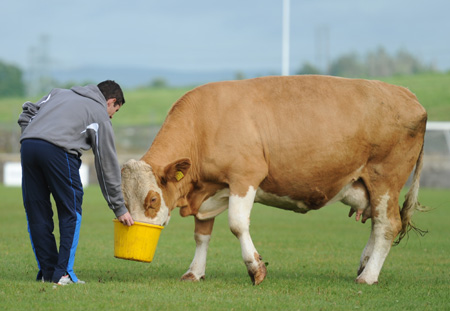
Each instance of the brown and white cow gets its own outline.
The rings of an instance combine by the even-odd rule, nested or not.
[[[195,254],[189,269],[183,276],[183,281],[204,279],[207,251],[215,217],[227,209],[230,229],[240,242],[244,261],[254,285],[261,283],[266,275],[266,268],[252,241],[249,231],[250,214],[254,201],[299,213],[305,213],[340,200],[351,207],[349,217],[356,211],[356,220],[372,218],[372,233],[360,259],[357,283],[377,284],[380,271],[395,238],[401,239],[410,228],[411,214],[421,206],[417,201],[427,115],[415,96],[407,89],[378,81],[360,80],[321,76],[293,76],[288,77],[266,77],[247,80],[212,83],[196,88],[183,96],[174,104],[152,145],[139,161],[131,160],[124,164],[122,171],[122,186],[127,207],[135,220],[161,225],[167,224],[172,210],[179,206],[181,216],[195,215]],[[401,210],[398,203],[399,193],[416,165],[412,184]]]

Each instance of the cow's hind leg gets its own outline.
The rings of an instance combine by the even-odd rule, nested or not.
[[[195,255],[191,264],[188,271],[182,276],[181,280],[190,281],[198,281],[205,278],[205,274],[207,253],[211,236],[212,231],[214,222],[214,218],[207,220],[200,220],[195,217],[195,234],[194,234],[196,245]]]
[[[232,232],[240,241],[243,259],[247,267],[248,273],[254,285],[260,284],[264,279],[266,275],[266,268],[252,241],[249,231],[250,221],[250,215],[256,193],[256,189],[250,186],[247,193],[244,197],[238,196],[240,195],[231,194],[229,200],[229,225]]]
[[[371,209],[368,191],[363,181],[360,179],[353,183],[351,187],[345,192],[341,202],[351,207],[350,209],[349,218],[356,212],[356,221],[360,220],[362,215],[362,223],[365,223],[368,218],[371,218]],[[372,253],[374,246],[374,240],[373,227],[372,232],[370,236],[369,240],[362,253],[360,260],[360,264],[357,275],[360,275],[366,265],[369,258]]]
[[[357,276],[361,274],[365,267],[373,251],[374,247],[375,240],[374,236],[373,220],[372,223],[372,228],[370,236],[368,241],[361,255],[360,260],[359,269],[358,267]]]
[[[371,196],[372,216],[372,231],[368,242],[362,254],[356,283],[362,283],[373,284],[378,282],[378,277],[384,262],[389,252],[394,239],[397,235],[401,227],[401,223],[398,204],[398,193],[386,191],[383,195],[378,195]]]

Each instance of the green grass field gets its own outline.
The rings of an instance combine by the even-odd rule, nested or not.
[[[53,289],[53,284],[34,282],[37,271],[35,259],[29,241],[20,188],[8,188],[1,186],[0,223],[0,310],[450,310],[450,225],[450,191],[421,189],[420,201],[434,209],[427,213],[415,214],[414,221],[420,228],[430,230],[424,238],[412,234],[398,246],[392,248],[381,273],[378,286],[359,285],[354,283],[360,255],[367,241],[370,230],[370,221],[364,225],[347,216],[348,208],[339,203],[305,215],[301,215],[256,204],[252,212],[251,232],[255,245],[265,261],[269,263],[267,278],[260,286],[252,286],[241,258],[239,243],[228,229],[226,212],[217,218],[208,255],[206,280],[198,283],[180,282],[179,278],[187,269],[193,257],[195,246],[193,238],[193,217],[181,218],[176,210],[170,223],[162,232],[153,263],[140,263],[113,258],[113,213],[108,209],[98,187],[92,186],[85,189],[81,235],[74,269],[79,278],[87,282],[83,285],[72,285]]]

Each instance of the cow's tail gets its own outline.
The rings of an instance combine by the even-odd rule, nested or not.
[[[420,179],[421,172],[423,165],[423,156],[424,152],[423,145],[420,154],[417,160],[413,177],[411,186],[405,197],[405,200],[400,214],[401,216],[402,227],[400,231],[397,239],[394,244],[398,245],[402,239],[406,236],[411,229],[412,229],[420,235],[423,236],[428,232],[420,229],[414,226],[411,220],[412,216],[415,211],[426,211],[429,209],[426,207],[421,205],[418,201],[418,195]]]

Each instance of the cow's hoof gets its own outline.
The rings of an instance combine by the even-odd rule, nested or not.
[[[188,281],[195,282],[206,279],[204,275],[198,278],[191,272],[187,272],[181,277],[181,281]]]
[[[267,272],[265,264],[261,261],[259,261],[257,270],[255,272],[249,271],[248,272],[251,279],[254,285],[259,285],[265,279]]]
[[[376,280],[369,280],[359,276],[360,277],[356,278],[355,282],[359,284],[367,284],[369,285],[378,284],[378,281]]]

